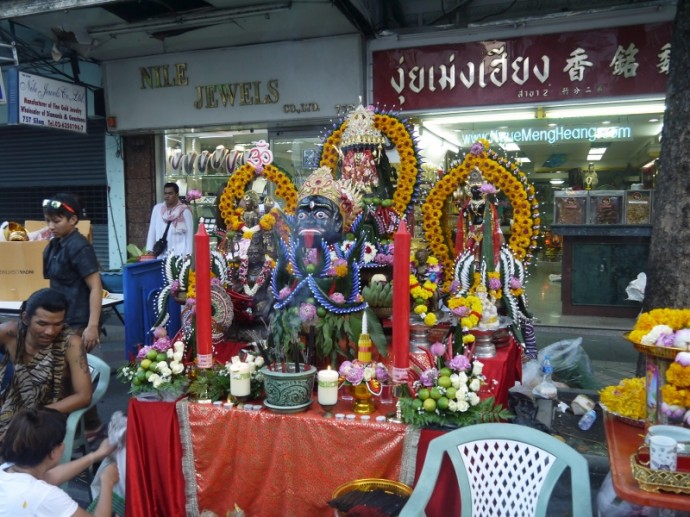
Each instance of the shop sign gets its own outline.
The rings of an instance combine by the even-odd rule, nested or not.
[[[78,85],[19,71],[15,68],[9,70],[8,79],[9,102],[8,109],[8,124],[17,124],[61,129],[83,133],[87,133],[86,88]]]
[[[502,143],[509,143],[513,142],[530,143],[542,142],[552,144],[571,141],[586,141],[590,142],[601,141],[623,141],[632,139],[632,128],[628,126],[602,126],[598,127],[586,126],[577,126],[571,127],[557,126],[546,129],[540,128],[525,127],[510,131],[501,130],[481,131],[470,132],[464,131],[458,134],[460,140],[459,145],[468,147],[480,139],[487,139],[493,142]]]
[[[376,51],[372,53],[374,103],[395,107],[405,111],[525,103],[543,103],[665,93],[670,61],[672,23],[666,22],[653,24],[521,37],[517,38]]]

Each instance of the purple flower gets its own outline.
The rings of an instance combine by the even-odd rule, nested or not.
[[[450,292],[452,293],[456,293],[459,289],[461,284],[460,283],[458,280],[453,280],[451,283],[450,288]]]
[[[491,277],[489,280],[489,289],[493,290],[497,290],[501,288],[501,283],[500,279]]]
[[[446,351],[446,345],[440,342],[436,342],[431,345],[430,350],[432,354],[436,357],[439,357],[444,355]]]
[[[150,346],[145,346],[140,349],[137,355],[137,359],[142,360],[146,357],[147,353],[152,349],[152,346],[148,345]]]
[[[352,367],[347,371],[346,375],[346,379],[349,383],[353,385],[357,385],[361,383],[364,377],[364,372],[363,368],[357,367]]]
[[[452,308],[452,313],[457,316],[461,318],[466,316],[470,313],[470,309],[468,307],[464,306],[460,306],[453,309]]]
[[[474,144],[473,144],[470,149],[470,153],[476,156],[480,155],[484,150],[484,145],[478,142]]]
[[[438,371],[436,368],[432,368],[423,372],[420,377],[420,383],[426,387],[430,387],[434,386],[436,381],[438,377]]]
[[[675,335],[673,333],[669,334],[661,334],[657,340],[656,344],[657,346],[668,347],[672,347],[674,343],[675,339]]]
[[[172,293],[175,294],[180,291],[180,284],[179,280],[175,279],[171,284],[170,288]]]
[[[288,287],[284,287],[279,291],[278,296],[279,299],[282,300],[286,299],[291,293],[292,292],[290,288]]]
[[[471,363],[469,359],[464,355],[459,354],[454,357],[448,362],[448,366],[453,370],[461,372],[467,371],[471,367]]]
[[[334,303],[341,304],[345,303],[346,300],[344,295],[342,293],[338,292],[334,292],[330,297],[330,298]]]
[[[167,351],[170,348],[171,344],[170,339],[166,336],[167,337],[162,337],[156,340],[153,345],[152,348],[158,351],[163,352]]]
[[[352,362],[350,361],[345,361],[341,364],[338,372],[341,377],[345,377],[347,373],[353,366]]]
[[[509,282],[509,287],[512,289],[518,289],[522,287],[522,285],[520,281],[517,277],[510,277]]]
[[[222,285],[220,280],[219,278],[213,277],[212,279],[211,277],[210,283],[212,286],[216,286],[217,287]]]
[[[386,367],[380,364],[376,366],[376,379],[380,381],[381,382],[386,382],[390,380],[390,376]]]
[[[307,264],[311,264],[315,265],[317,263],[318,259],[317,253],[317,249],[313,248],[309,248],[306,253],[305,256],[305,263]]]
[[[496,188],[490,183],[486,182],[482,184],[480,188],[480,192],[486,194],[495,194],[496,192]]]
[[[316,308],[313,304],[305,303],[300,303],[299,314],[300,318],[303,323],[308,323],[312,322],[315,318],[316,314]]]

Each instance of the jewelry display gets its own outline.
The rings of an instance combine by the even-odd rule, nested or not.
[[[225,162],[225,158],[228,152],[228,150],[222,145],[218,145],[214,151],[211,156],[209,165],[214,171],[219,171]]]
[[[197,157],[197,153],[193,151],[189,151],[184,157],[183,162],[183,167],[185,174],[190,175],[194,174],[194,168],[196,161]]]
[[[209,163],[210,155],[209,151],[203,150],[199,156],[197,162],[197,169],[200,174],[205,174]]]
[[[181,170],[182,165],[183,153],[179,148],[172,151],[172,153],[169,158],[169,162],[171,167],[174,172],[177,172]]]

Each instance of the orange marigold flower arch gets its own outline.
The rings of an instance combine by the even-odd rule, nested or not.
[[[220,214],[229,230],[241,228],[243,210],[238,208],[238,204],[251,181],[257,176],[257,172],[254,166],[250,164],[244,164],[231,175],[220,197],[219,206]],[[259,174],[275,185],[276,189],[275,196],[285,201],[284,212],[294,214],[297,202],[297,191],[291,178],[280,168],[272,164],[267,164]]]
[[[540,234],[539,204],[535,196],[535,189],[517,165],[488,148],[488,142],[481,142],[484,148],[480,154],[467,153],[463,161],[452,169],[438,181],[430,191],[422,206],[423,226],[424,235],[433,255],[441,261],[446,271],[452,271],[455,259],[454,244],[450,238],[450,229],[447,224],[446,210],[439,218],[438,209],[439,204],[446,206],[447,199],[458,186],[466,182],[471,170],[476,167],[481,170],[486,181],[491,183],[505,194],[513,207],[514,220],[508,245],[516,258],[529,265]],[[442,288],[448,289],[452,279],[448,274]]]

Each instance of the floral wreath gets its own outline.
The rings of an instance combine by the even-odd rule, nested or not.
[[[403,121],[392,115],[377,112],[374,116],[374,126],[394,144],[398,152],[401,162],[398,171],[398,178],[393,200],[393,208],[401,216],[405,216],[414,206],[418,193],[422,173],[421,160],[418,149],[412,136],[412,129]],[[336,125],[334,130],[324,138],[319,164],[320,167],[330,167],[332,171],[337,170],[339,156],[338,149],[340,149],[343,133],[347,125],[346,119],[340,125]]]
[[[243,227],[242,215],[244,210],[237,206],[243,196],[248,185],[257,176],[262,176],[276,185],[276,196],[285,201],[284,211],[289,214],[293,214],[296,208],[297,200],[297,191],[290,177],[281,169],[271,163],[264,166],[260,171],[248,162],[235,171],[230,177],[225,188],[220,196],[219,207],[220,214],[229,230],[239,230]]]
[[[447,199],[460,184],[466,181],[471,171],[476,167],[481,170],[486,180],[505,193],[513,206],[514,222],[508,245],[516,258],[529,265],[540,231],[541,220],[535,195],[535,188],[516,164],[489,149],[489,141],[482,139],[473,145],[461,164],[453,168],[432,188],[422,206],[424,234],[432,252],[442,263],[446,271],[452,271],[455,256],[454,247],[451,243],[449,226],[441,223],[447,219],[444,207]],[[442,287],[447,291],[452,280],[448,274]]]
[[[271,273],[276,264],[271,257],[267,255],[261,270],[255,281],[253,286],[249,287],[247,278],[248,272],[248,257],[243,257],[240,261],[236,274],[231,267],[231,276],[242,285],[243,293],[249,296],[254,296],[258,291],[271,276]]]

